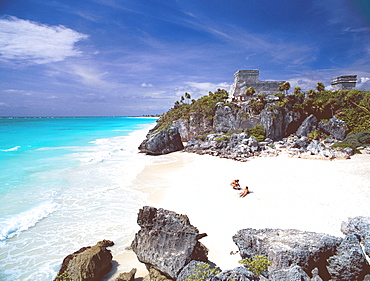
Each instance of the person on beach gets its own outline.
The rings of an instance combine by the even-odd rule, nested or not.
[[[231,185],[233,189],[237,190],[241,190],[240,183],[239,185],[239,181],[240,180],[236,179],[232,181],[230,185]]]
[[[242,198],[246,196],[246,195],[250,193],[249,188],[248,190],[248,186],[246,186],[244,190],[243,189],[243,193],[242,191],[239,196]]]

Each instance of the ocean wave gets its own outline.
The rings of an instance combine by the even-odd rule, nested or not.
[[[18,146],[8,149],[0,150],[1,151],[5,152],[12,151],[16,151],[22,146]]]
[[[32,227],[38,222],[49,215],[55,211],[59,208],[59,204],[53,201],[49,201],[35,207],[29,210],[13,216],[6,219],[0,222],[0,241],[7,239],[19,234],[19,233]]]

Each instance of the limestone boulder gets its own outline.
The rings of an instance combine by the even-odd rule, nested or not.
[[[327,122],[322,122],[322,121],[318,123],[318,128],[319,126],[320,130],[329,135],[335,139],[339,140],[343,140],[346,136],[348,132],[348,127],[345,122],[335,117],[333,117]]]
[[[309,135],[313,130],[317,129],[318,122],[317,118],[313,115],[312,114],[306,118],[299,127],[296,132],[297,137],[301,137]]]
[[[214,281],[227,281],[231,280],[238,281],[256,281],[261,280],[261,279],[250,271],[245,267],[238,267],[236,268],[231,270],[227,270],[223,271],[209,280]]]
[[[345,235],[354,234],[358,236],[364,247],[366,255],[370,258],[370,217],[365,217],[360,216],[356,217],[350,218],[345,222],[343,222],[341,226],[341,230]]]
[[[170,127],[167,129],[160,130],[156,127],[148,133],[145,140],[140,144],[139,148],[140,152],[145,153],[152,155],[157,155],[166,154],[177,151],[182,150],[184,147],[177,127]]]
[[[270,275],[273,271],[286,270],[292,266],[297,265],[308,274],[315,268],[318,269],[320,276],[328,277],[329,275],[325,266],[327,259],[335,254],[336,249],[343,239],[324,234],[294,230],[268,229],[245,229],[239,231],[233,236],[233,240],[238,247],[242,258],[252,257],[256,255],[263,255],[268,257],[272,264],[269,268]],[[289,275],[290,273],[285,273]]]
[[[327,268],[331,277],[331,280],[336,281],[342,281],[349,280],[360,281],[364,280],[365,275],[370,274],[370,267],[362,250],[358,237],[354,234],[350,234],[345,237],[342,242],[336,250],[335,255],[329,258]]]
[[[175,213],[167,210],[154,208],[155,207],[145,206],[139,211],[137,222],[141,228],[135,235],[132,245],[132,249],[136,254],[139,261],[143,263],[149,268],[153,268],[159,271],[166,276],[173,279],[177,278],[183,268],[192,260],[208,262],[207,256],[208,251],[198,240],[204,236],[198,232],[197,228],[191,225],[187,216]]]
[[[112,264],[111,266],[112,256],[111,251],[105,248],[115,245],[112,241],[106,240],[98,242],[95,246],[89,247],[84,247],[70,255],[67,256],[63,261],[62,266],[55,280],[57,281],[65,279],[59,279],[64,277],[71,281],[98,281],[102,280],[103,276],[107,274],[111,270]]]

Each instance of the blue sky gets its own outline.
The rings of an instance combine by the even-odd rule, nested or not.
[[[349,74],[357,74],[359,79],[358,88],[370,90],[370,0],[227,0],[69,0],[0,0],[0,116],[133,116],[162,113],[170,108],[187,91],[195,99],[219,88],[229,89],[233,81],[233,74],[239,69],[260,69],[260,80],[285,80],[306,90],[313,88],[317,82],[322,82],[328,87],[332,77]]]

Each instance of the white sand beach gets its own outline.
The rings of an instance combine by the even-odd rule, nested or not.
[[[209,249],[209,259],[217,264],[223,270],[238,267],[239,254],[230,256],[230,252],[238,250],[231,237],[239,230],[246,228],[269,228],[296,229],[330,234],[336,236],[343,236],[340,230],[342,221],[355,216],[370,216],[370,154],[355,155],[349,160],[335,160],[331,161],[290,158],[285,155],[267,158],[260,157],[254,158],[247,162],[241,162],[204,155],[179,152],[157,157],[154,164],[147,167],[137,178],[134,184],[148,187],[151,205],[158,208],[163,208],[187,215],[191,223],[201,231],[209,235],[200,241]],[[251,193],[244,198],[238,197],[239,191],[231,189],[230,182],[234,179],[239,179],[242,187],[248,185]],[[141,275],[143,266],[139,270],[137,276]]]

